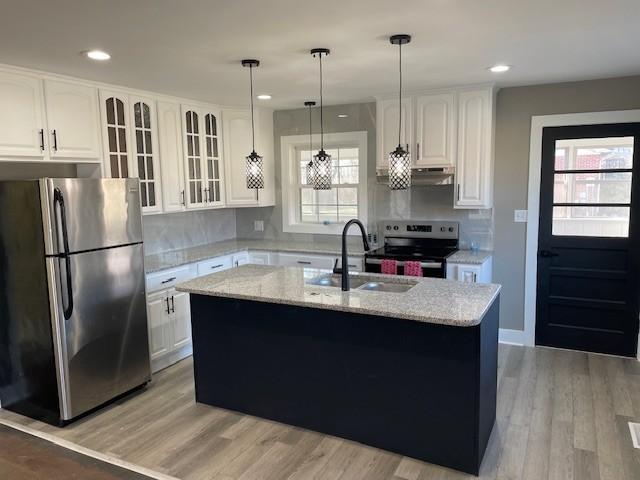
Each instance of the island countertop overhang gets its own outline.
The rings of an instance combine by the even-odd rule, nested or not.
[[[501,286],[494,284],[471,284],[431,278],[410,278],[366,273],[357,275],[396,282],[416,282],[415,286],[406,292],[398,293],[355,290],[344,292],[339,288],[310,285],[308,280],[328,272],[322,270],[294,267],[257,265],[243,265],[236,268],[194,279],[178,285],[176,290],[192,294],[288,305],[389,317],[428,323],[465,327],[477,326],[500,293]]]

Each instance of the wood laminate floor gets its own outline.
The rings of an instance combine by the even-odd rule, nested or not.
[[[52,427],[0,409],[0,417],[47,432],[100,452],[164,473],[185,479],[237,480],[364,479],[423,480],[427,479],[456,480],[474,477],[345,440],[195,403],[191,360],[188,359],[158,374],[146,391],[126,399],[63,429]],[[640,422],[640,363],[634,360],[543,348],[531,348],[500,345],[497,419],[481,471],[481,479],[640,480],[640,449],[633,449],[627,421]]]

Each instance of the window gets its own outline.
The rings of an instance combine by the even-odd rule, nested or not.
[[[309,150],[309,135],[282,137],[283,209],[283,230],[287,232],[339,234],[347,220],[358,218],[366,223],[367,215],[367,132],[349,132],[325,135],[325,150],[332,156],[332,189],[315,191],[307,182],[307,166],[316,150]]]
[[[608,138],[560,140],[556,142],[554,181],[554,196],[552,234],[558,236],[628,237],[633,159],[633,137],[612,137]]]

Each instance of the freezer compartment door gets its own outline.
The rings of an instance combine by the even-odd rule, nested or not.
[[[58,373],[63,419],[71,419],[117,396],[150,380],[150,369],[142,245],[133,245],[46,259],[52,271],[50,277],[54,283],[52,304],[54,335],[58,359]]]
[[[46,250],[46,255],[55,255],[69,252],[71,253],[142,242],[142,227],[138,179],[48,179],[41,179],[41,188]],[[66,234],[69,249],[65,251],[64,238]]]

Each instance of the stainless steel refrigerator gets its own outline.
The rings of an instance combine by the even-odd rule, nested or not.
[[[149,381],[150,373],[139,183],[137,179],[44,179],[29,181],[0,181],[0,406],[59,426]]]

